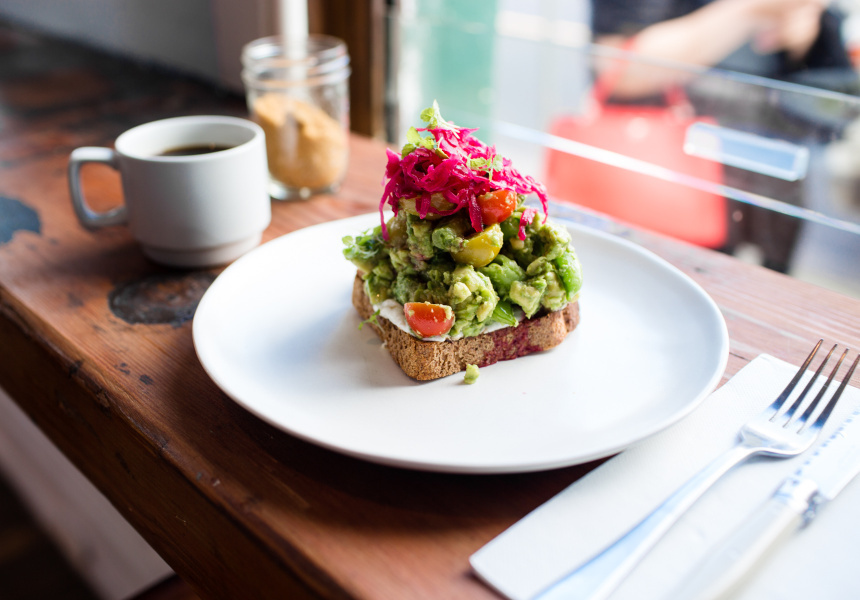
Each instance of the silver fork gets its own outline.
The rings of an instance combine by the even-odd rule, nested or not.
[[[810,424],[810,420],[849,350],[844,352],[814,400],[800,413],[804,400],[836,348],[835,344],[803,390],[789,406],[788,400],[823,343],[820,339],[790,382],[778,397],[761,413],[745,424],[740,430],[738,444],[718,457],[675,492],[648,516],[623,536],[587,562],[537,595],[533,600],[595,600],[606,598],[624,579],[647,553],[688,508],[727,471],[753,455],[764,455],[783,458],[798,455],[810,447],[819,434],[840,396],[844,385],[840,387]]]

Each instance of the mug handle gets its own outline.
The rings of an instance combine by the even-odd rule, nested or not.
[[[121,224],[127,222],[127,208],[125,204],[104,212],[95,212],[86,204],[81,187],[80,170],[85,163],[103,163],[118,171],[117,153],[112,149],[101,147],[82,147],[74,150],[70,156],[68,170],[69,188],[73,206],[77,217],[83,226],[89,229]]]

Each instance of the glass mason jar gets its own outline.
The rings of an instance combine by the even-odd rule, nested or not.
[[[321,35],[309,35],[306,40],[284,44],[280,37],[261,38],[247,44],[242,51],[243,77],[250,116],[265,131],[270,178],[270,195],[277,200],[307,198],[314,194],[334,192],[339,188],[345,174],[348,160],[349,106],[348,80],[350,73],[350,60],[344,41],[334,37]]]

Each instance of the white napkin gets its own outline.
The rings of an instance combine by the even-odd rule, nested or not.
[[[526,516],[471,557],[472,568],[481,579],[512,600],[528,600],[623,534],[714,457],[734,444],[741,425],[766,407],[790,380],[797,368],[768,355],[760,355],[712,395],[693,414],[677,424],[614,457]],[[718,541],[734,530],[748,515],[769,498],[782,481],[805,461],[807,454],[790,459],[754,458],[730,471],[685,514],[613,595],[611,600],[665,598]],[[774,551],[737,598],[754,600],[827,598],[831,600],[860,598],[860,578],[857,574],[857,559],[860,555],[860,480],[859,476],[806,527]],[[824,431],[823,439],[830,435],[852,411],[860,406],[860,389],[848,387]],[[835,355],[825,372],[835,364]],[[838,378],[846,371],[844,363]]]

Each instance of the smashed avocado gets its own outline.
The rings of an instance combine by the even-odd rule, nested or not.
[[[516,325],[518,311],[530,318],[539,313],[559,310],[578,297],[582,282],[580,264],[572,247],[567,229],[537,216],[524,227],[525,239],[521,241],[519,234],[523,212],[523,197],[519,196],[517,209],[501,223],[477,232],[472,227],[465,211],[437,219],[421,219],[411,210],[401,210],[386,223],[388,239],[384,239],[382,227],[378,226],[355,237],[345,236],[343,255],[360,270],[370,301],[376,305],[389,298],[403,304],[410,302],[427,302],[450,306],[455,316],[454,324],[448,335],[453,338],[477,335],[489,324]]]

